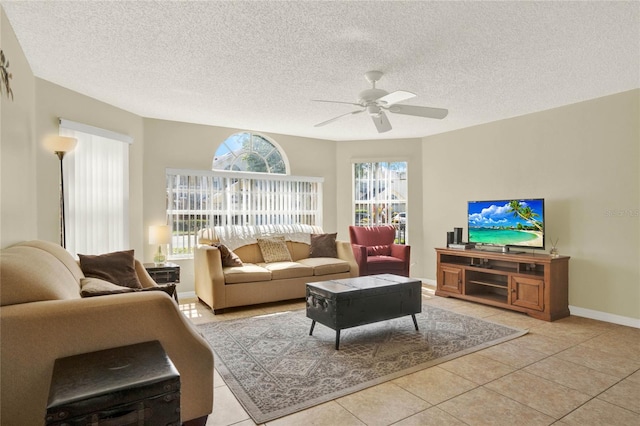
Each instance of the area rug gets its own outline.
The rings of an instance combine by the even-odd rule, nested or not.
[[[528,331],[508,327],[424,304],[421,313],[416,315],[420,331],[416,331],[410,316],[344,330],[341,334],[340,350],[335,350],[335,331],[317,323],[312,336],[308,336],[311,320],[306,317],[305,309],[242,319],[207,323],[198,327],[215,352],[215,365],[226,384],[256,423],[263,423],[384,382],[523,335]]]

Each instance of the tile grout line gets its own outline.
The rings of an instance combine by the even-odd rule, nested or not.
[[[483,384],[479,384],[475,387],[431,406],[438,408],[460,421],[466,424],[463,420],[439,406],[444,403],[475,390],[482,388],[488,391],[496,393],[516,403],[534,410],[543,415],[555,419],[552,424],[557,422],[585,404],[600,395],[602,392],[575,408],[565,415],[558,419],[535,408],[514,399],[497,391],[484,387],[488,384],[494,382],[517,372],[521,371],[525,373],[532,374],[545,380],[550,380],[531,372],[524,371],[524,369],[543,360],[551,358],[567,350],[580,345],[585,342],[580,342],[562,350],[548,355],[540,359],[520,367],[515,367],[498,360],[483,355],[479,352],[474,352],[479,355],[515,369],[509,373],[491,380]],[[454,372],[444,369],[448,372],[468,381],[470,380]],[[605,333],[603,332],[587,340],[590,340]],[[498,322],[499,324],[510,327],[512,326]],[[556,384],[575,390],[564,385],[557,383]]]

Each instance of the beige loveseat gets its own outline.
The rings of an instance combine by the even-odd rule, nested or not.
[[[358,277],[358,267],[349,242],[335,241],[336,257],[310,257],[311,234],[319,235],[324,233],[321,228],[304,225],[272,225],[270,226],[232,226],[208,228],[198,232],[198,243],[195,253],[195,290],[199,299],[213,309],[214,313],[220,313],[226,308],[301,298],[305,297],[306,283],[353,277]],[[283,235],[292,261],[273,262],[269,263],[265,262],[257,239]],[[222,244],[238,256],[242,260],[243,266],[223,266],[221,252],[217,244]]]
[[[154,291],[119,294],[81,298],[80,283],[84,275],[77,261],[59,245],[43,241],[28,241],[0,250],[0,330],[1,334],[0,357],[1,392],[0,397],[1,425],[44,425],[49,388],[54,362],[57,358],[158,339],[179,371],[181,378],[181,416],[183,422],[202,423],[213,408],[213,354],[208,344],[179,310],[174,300],[166,292]],[[137,259],[134,267],[143,288],[156,285]]]

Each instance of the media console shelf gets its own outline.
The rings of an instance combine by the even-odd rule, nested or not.
[[[461,250],[455,249],[436,248],[437,256],[437,283],[436,296],[454,297],[526,313],[532,317],[548,321],[552,321],[569,316],[568,299],[568,256],[553,257],[547,254],[517,253],[506,253],[472,249]]]

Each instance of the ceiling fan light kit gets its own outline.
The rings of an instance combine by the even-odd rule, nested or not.
[[[372,84],[372,88],[361,91],[358,96],[359,98],[357,102],[350,102],[326,100],[313,100],[319,102],[340,103],[352,105],[362,108],[330,119],[315,125],[315,127],[321,127],[344,117],[360,113],[366,111],[373,121],[379,133],[383,133],[393,129],[390,122],[384,111],[386,110],[392,113],[437,119],[442,119],[446,117],[448,113],[447,109],[400,104],[398,103],[416,97],[414,93],[402,90],[395,91],[390,93],[382,89],[376,88],[376,82],[380,80],[383,75],[382,71],[369,71],[364,74],[366,80]]]

